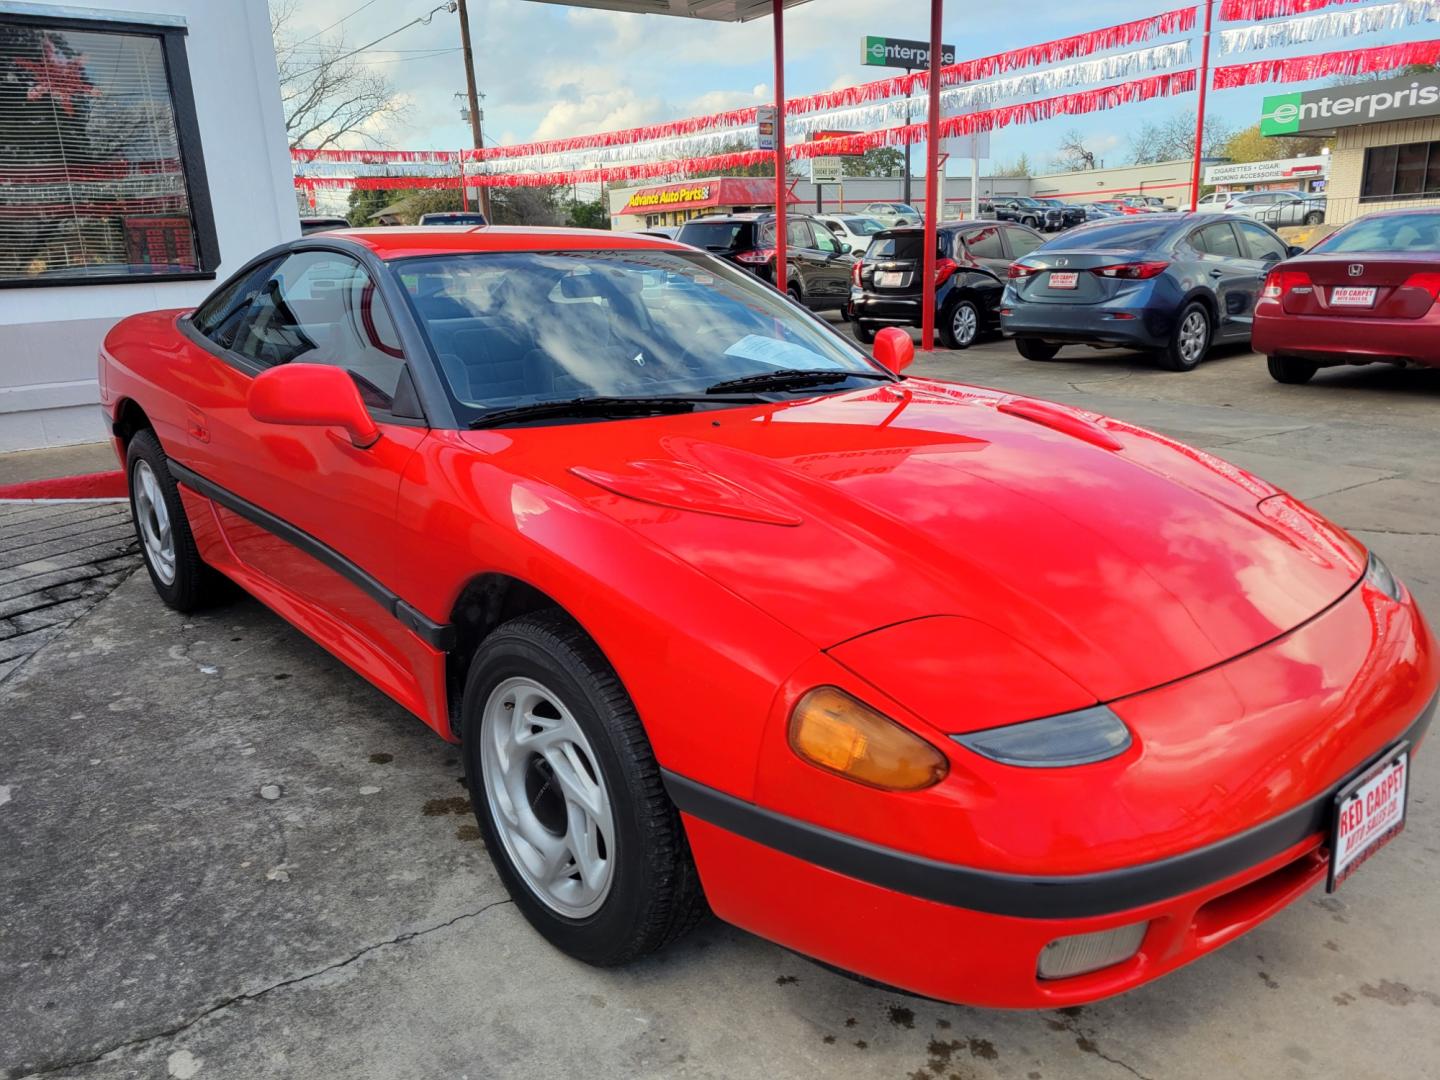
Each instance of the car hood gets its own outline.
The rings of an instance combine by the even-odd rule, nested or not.
[[[1275,639],[1338,600],[1363,574],[1365,550],[1348,536],[1276,489],[1215,457],[1131,425],[1038,400],[932,380],[908,379],[904,383],[780,404],[656,418],[470,434],[544,482],[564,488],[829,650],[878,629],[938,615],[980,622],[1042,657],[1099,700],[1109,700],[1194,673]]]

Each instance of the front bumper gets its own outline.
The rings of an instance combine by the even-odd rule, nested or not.
[[[1333,792],[1404,737],[1418,747],[1436,710],[1437,668],[1430,634],[1412,601],[1386,608],[1373,591],[1359,585],[1328,610],[1270,645],[1185,680],[1111,704],[1142,743],[1116,783],[1100,765],[1068,770],[973,770],[992,799],[1032,810],[999,844],[977,834],[974,859],[945,854],[913,825],[915,796],[892,796],[891,843],[881,842],[885,818],[820,821],[816,789],[787,795],[762,783],[758,806],[667,773],[667,786],[682,814],[710,904],[722,918],[827,963],[928,997],[988,1007],[1051,1008],[1093,1001],[1137,987],[1241,936],[1323,880],[1327,869],[1326,830]],[[1137,954],[1094,973],[1053,980],[1038,978],[1038,956],[1055,939],[1142,923],[1147,927]],[[1090,866],[1079,864],[1088,827],[1066,813],[1058,787],[1091,768],[1095,820],[1149,822],[1129,843],[1144,858],[1126,860],[1096,837]],[[1316,664],[1355,634],[1357,621],[1375,628],[1368,650],[1335,657],[1330,677],[1317,678]],[[1015,788],[1051,786],[1055,804],[1036,807],[1024,792],[1000,790],[994,779],[1009,774]],[[1230,753],[1197,758],[1189,732],[1207,724],[1220,733],[1205,745]],[[927,829],[954,847],[960,828]],[[934,792],[954,783],[975,783],[956,769]],[[948,821],[940,793],[931,817]],[[1158,729],[1173,716],[1175,733]]]
[[[1263,300],[1257,303],[1252,328],[1252,348],[1263,355],[1280,355],[1314,361],[1324,365],[1360,364],[1404,361],[1430,367],[1440,367],[1440,305],[1433,307],[1427,315],[1417,319],[1389,319],[1285,314],[1277,300]]]

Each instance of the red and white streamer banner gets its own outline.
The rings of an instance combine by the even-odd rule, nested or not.
[[[291,148],[292,162],[298,164],[390,164],[403,163],[446,164],[455,165],[461,155],[455,151],[427,150],[420,151],[402,150],[353,150],[331,149],[317,150],[301,148]]]
[[[1220,52],[1224,54],[1235,52],[1278,48],[1330,38],[1346,37],[1386,30],[1393,30],[1421,23],[1440,21],[1440,0],[1399,0],[1375,7],[1318,14],[1274,23],[1250,26],[1222,31],[1219,36]]]
[[[1252,21],[1286,17],[1308,13],[1339,4],[1361,2],[1361,0],[1222,0],[1219,17],[1223,21]]]
[[[945,118],[939,127],[942,139],[1042,120],[1061,115],[1079,115],[1138,101],[1193,91],[1198,83],[1194,68],[1109,86]],[[773,161],[772,151],[747,150],[695,158],[622,165],[611,169],[588,168],[545,173],[520,173],[466,176],[468,185],[496,187],[555,186],[694,175]],[[917,123],[819,142],[787,145],[788,158],[806,158],[834,153],[859,154],[876,147],[921,142],[927,137],[927,124]]]
[[[1398,70],[1413,65],[1434,64],[1440,61],[1440,40],[1428,40],[1372,48],[1301,56],[1219,67],[1215,69],[1213,87],[1219,90],[1270,82],[1303,82],[1339,75],[1354,75]]]
[[[942,84],[951,85],[966,83],[1031,66],[1058,62],[1194,29],[1197,8],[1190,6],[1142,19],[952,65],[942,69]],[[720,129],[754,125],[754,106],[725,112],[642,126],[635,128],[461,152],[467,160],[493,160],[591,150],[637,142],[662,140]],[[910,95],[928,87],[928,72],[919,72],[787,100],[785,106],[787,116],[842,108],[901,95]]]
[[[396,190],[446,188],[458,188],[460,184],[459,174],[447,177],[419,176],[321,176],[295,176],[294,183],[297,188],[308,191],[341,189],[378,190]]]

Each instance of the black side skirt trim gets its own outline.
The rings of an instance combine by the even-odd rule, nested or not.
[[[888,848],[770,811],[663,769],[666,790],[680,811],[745,838],[835,872],[910,896],[985,913],[1033,919],[1079,918],[1116,913],[1166,899],[1206,886],[1268,859],[1326,828],[1334,791],[1328,791],[1286,813],[1218,843],[1155,862],[1088,875],[1041,877],[1006,874],[946,863]],[[1426,732],[1440,702],[1437,695],[1401,737],[1416,745]]]
[[[442,651],[449,651],[455,646],[456,636],[453,625],[434,622],[407,603],[365,570],[326,544],[281,518],[216,484],[171,458],[167,465],[177,481],[261,527],[314,558],[354,584],[430,646]]]

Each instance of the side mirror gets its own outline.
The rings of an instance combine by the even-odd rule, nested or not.
[[[380,438],[380,431],[367,411],[352,377],[342,368],[327,365],[293,363],[269,368],[256,377],[247,395],[247,408],[252,418],[261,423],[344,428],[355,447],[368,448]]]
[[[1306,249],[1302,246],[1296,245],[1290,245],[1287,249],[1287,257],[1295,257],[1304,254]]]
[[[876,334],[873,350],[873,356],[882,366],[893,373],[898,374],[911,364],[914,358],[914,344],[908,332],[898,327],[886,327]]]
[[[846,255],[852,254],[855,250],[852,245],[842,243],[840,246],[840,253]]]

